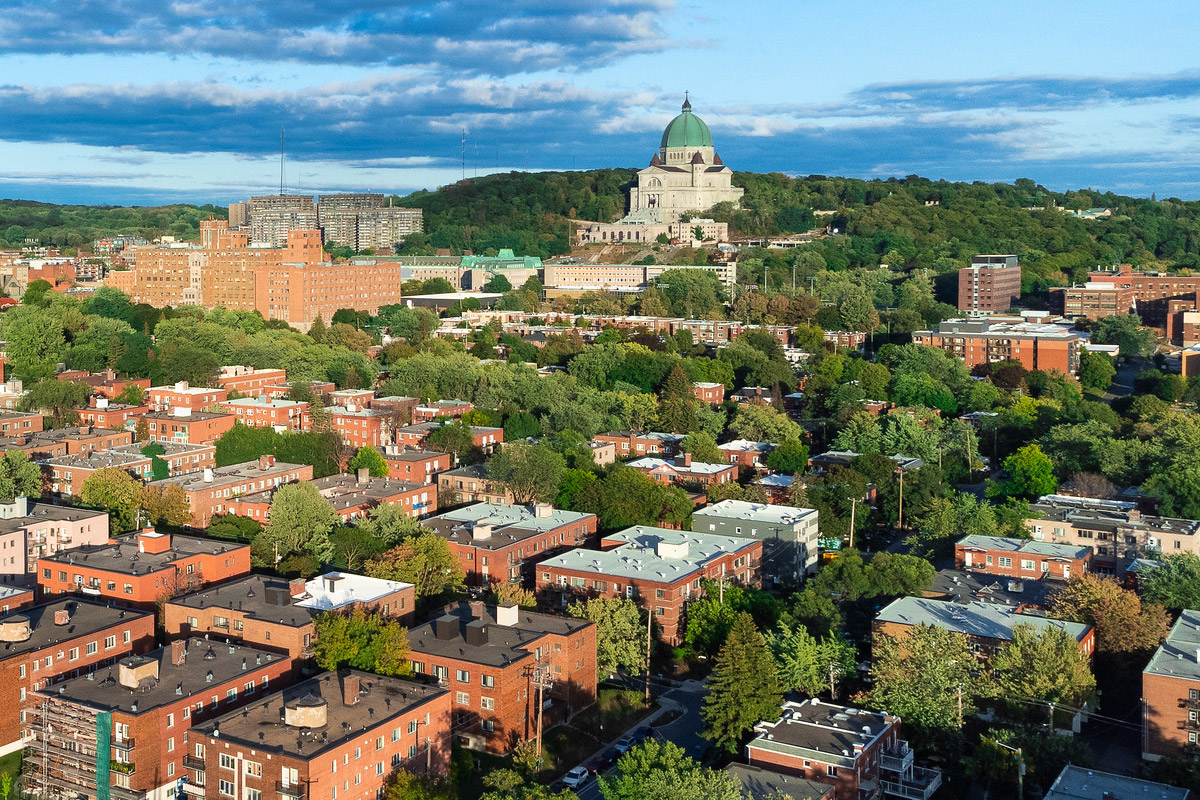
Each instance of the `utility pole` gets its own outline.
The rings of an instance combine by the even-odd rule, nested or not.
[[[645,685],[644,696],[647,703],[650,701],[650,669],[651,655],[652,633],[653,607],[648,602],[647,607],[647,614],[646,659]]]
[[[542,755],[542,742],[544,707],[544,690],[553,687],[554,680],[549,670],[541,661],[530,672],[531,681],[537,688],[537,714],[536,737],[536,757],[540,766]]]
[[[956,686],[957,698],[957,705],[958,727],[961,730],[963,726],[963,688],[961,684]]]
[[[903,499],[904,471],[902,467],[899,471],[899,497],[898,520],[898,527],[902,533],[903,531]]]
[[[852,507],[851,511],[849,533],[849,547],[853,549],[854,543],[855,519],[856,505],[857,499],[852,497],[851,500]]]
[[[841,671],[839,665],[835,663],[830,663],[830,682],[831,700],[836,701],[836,679],[840,674]]]
[[[1049,703],[1049,729],[1051,733],[1053,733],[1055,724],[1054,721],[1054,714],[1055,702],[1051,701]]]

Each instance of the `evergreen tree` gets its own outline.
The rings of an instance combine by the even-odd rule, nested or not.
[[[666,430],[682,433],[689,433],[697,430],[698,424],[691,382],[680,365],[676,365],[669,374],[665,383],[659,413],[660,426]]]
[[[323,343],[326,337],[327,329],[322,317],[318,315],[313,321],[309,331],[309,336],[315,343],[319,344]]]
[[[775,662],[762,635],[757,629],[750,615],[743,612],[736,619],[728,637],[718,656],[715,667],[709,681],[710,693],[705,700],[702,714],[705,724],[704,736],[726,751],[736,754],[745,735],[760,721],[778,719],[782,698]]]

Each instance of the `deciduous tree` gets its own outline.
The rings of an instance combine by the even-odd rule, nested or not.
[[[29,460],[28,454],[19,450],[9,450],[0,457],[0,500],[8,501],[20,496],[31,498],[41,497],[43,480],[39,465]]]
[[[522,442],[510,442],[502,445],[487,463],[488,477],[505,484],[512,494],[516,504],[528,504],[540,501],[549,501],[557,495],[566,467],[565,458],[545,444],[532,445]]]
[[[367,446],[359,448],[348,464],[350,471],[356,473],[358,469],[367,468],[371,477],[382,478],[388,477],[390,470],[387,462],[377,448]]]
[[[348,613],[327,612],[317,615],[314,620],[316,637],[315,641],[314,658],[318,666],[326,670],[335,670],[343,666],[383,675],[396,676],[411,674],[411,666],[408,660],[409,647],[407,630],[399,622],[374,613],[370,614],[357,607]]]
[[[930,730],[946,730],[959,727],[958,700],[961,691],[964,714],[973,713],[976,699],[987,694],[982,678],[976,676],[978,663],[966,636],[937,627],[918,623],[902,637],[878,636],[874,639],[872,669],[873,687],[867,697],[871,706],[901,716],[905,721]]]
[[[1193,553],[1167,554],[1161,558],[1161,566],[1139,573],[1138,580],[1142,601],[1160,605],[1172,610],[1193,609],[1200,608],[1200,557]]]
[[[367,562],[365,572],[372,577],[403,581],[414,584],[418,599],[433,598],[462,587],[465,575],[459,561],[450,549],[445,539],[436,534],[426,532],[406,539],[400,544],[383,553],[377,558]]]
[[[276,489],[271,502],[268,521],[261,536],[252,544],[253,553],[260,562],[269,565],[274,563],[276,545],[279,557],[308,552],[322,562],[329,562],[333,556],[333,547],[328,536],[341,519],[312,483],[301,482],[282,485]]]
[[[741,785],[726,772],[705,767],[690,757],[677,744],[650,739],[623,754],[617,764],[617,772],[613,777],[599,779],[600,792],[605,800],[741,800]]]
[[[1014,625],[1010,641],[991,659],[990,664],[1000,697],[1030,698],[1078,707],[1094,696],[1096,686],[1087,655],[1082,652],[1075,637],[1058,627],[1037,628],[1030,623]]]
[[[191,512],[187,496],[182,487],[177,484],[163,484],[151,483],[141,487],[140,496],[140,506],[145,515],[145,519],[152,525],[162,525],[177,527],[187,524],[191,519]]]
[[[141,504],[141,484],[125,471],[115,466],[94,471],[84,482],[80,490],[80,499],[87,505],[105,508],[110,514],[110,524],[115,532],[131,530],[136,522],[135,515]]]
[[[1070,579],[1066,586],[1051,596],[1050,613],[1054,618],[1094,625],[1097,651],[1108,653],[1144,652],[1157,647],[1166,636],[1169,625],[1169,616],[1162,606],[1143,602],[1136,593],[1122,588],[1116,580],[1085,572]]]
[[[635,675],[646,671],[646,627],[636,603],[629,598],[607,597],[595,597],[573,603],[566,609],[570,616],[595,622],[597,626],[597,671],[602,680],[620,669]]]

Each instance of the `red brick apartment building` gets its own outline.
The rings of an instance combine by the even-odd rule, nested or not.
[[[133,438],[132,432],[82,426],[78,427],[52,429],[26,434],[22,433],[0,438],[0,452],[22,451],[28,454],[31,460],[42,460],[58,456],[108,450],[114,447],[131,443]]]
[[[955,568],[959,569],[1021,580],[1057,579],[1065,581],[1088,570],[1093,555],[1090,547],[1050,543],[1016,538],[971,535],[963,538],[955,544]]]
[[[425,422],[401,427],[395,430],[395,441],[396,445],[418,448],[425,447],[430,434],[444,426],[439,422]],[[496,444],[502,444],[504,440],[504,428],[481,426],[470,426],[472,437],[473,445],[486,453],[491,453]]]
[[[532,587],[536,563],[549,555],[590,543],[596,533],[597,521],[596,515],[555,509],[547,503],[530,506],[477,503],[428,518],[422,526],[445,538],[464,569],[467,582],[473,585],[486,585],[490,582],[523,582]]]
[[[447,453],[405,447],[401,448],[378,448],[389,467],[389,478],[427,484],[436,483],[438,475],[451,468],[451,456]]]
[[[308,431],[311,426],[311,417],[308,402],[278,399],[240,398],[227,401],[221,405],[227,412],[233,415],[236,421],[251,427],[268,427],[283,431]]]
[[[1049,288],[1050,306],[1052,310],[1068,318],[1098,320],[1109,316],[1126,315],[1131,313],[1135,300],[1135,293],[1133,289],[1116,285],[1112,283],[1090,281],[1080,286],[1054,287]]]
[[[1082,652],[1089,657],[1094,651],[1094,629],[1089,625],[1051,619],[1041,616],[1021,614],[1014,609],[995,604],[978,602],[960,603],[929,598],[903,597],[894,601],[877,614],[872,627],[874,637],[902,638],[917,625],[928,625],[966,636],[971,642],[974,650],[981,659],[986,659],[1012,640],[1012,629],[1018,625],[1029,625],[1037,629],[1057,628],[1063,630],[1077,641]]]
[[[78,494],[85,481],[98,470],[113,468],[124,470],[138,480],[149,481],[153,479],[154,456],[142,454],[140,445],[124,445],[104,451],[95,451],[81,454],[59,456],[42,461],[43,471],[49,479],[51,492],[65,497]],[[215,466],[215,447],[211,445],[193,445],[165,442],[157,444],[165,451],[156,456],[166,462],[170,475],[187,474]]]
[[[282,381],[264,388],[263,395],[269,398],[288,398],[294,388],[302,387],[312,394],[321,398],[323,402],[327,401],[332,394],[337,389],[333,382],[312,380],[298,380],[296,381]]]
[[[43,430],[44,419],[40,413],[10,412],[0,412],[0,435],[6,437],[39,432]]]
[[[699,401],[715,406],[721,405],[724,401],[725,386],[723,383],[709,382],[696,382],[692,384],[693,396]]]
[[[378,447],[392,444],[387,415],[383,412],[368,408],[353,405],[349,406],[331,406],[327,408],[332,429],[340,434],[345,442],[352,447]],[[420,446],[420,444],[405,441],[399,443]]]
[[[832,786],[837,800],[860,800],[867,797],[877,798],[882,794],[916,800],[928,800],[941,785],[941,771],[915,765],[913,752],[907,742],[899,738],[901,719],[887,714],[828,703],[813,698],[805,703],[785,702],[778,721],[762,722],[755,727],[755,738],[745,747],[748,764]]]
[[[406,625],[411,621],[415,607],[415,587],[408,583],[372,578],[351,573],[329,572],[307,581],[301,578],[289,581],[258,574],[252,574],[172,599],[164,605],[164,633],[169,639],[199,635],[230,641],[236,641],[286,653],[291,658],[310,658],[315,637],[314,615],[328,611],[347,611],[358,608],[395,617]]]
[[[760,568],[764,543],[760,540],[640,526],[604,537],[601,550],[576,549],[543,560],[536,565],[538,594],[549,604],[562,607],[581,597],[600,596],[633,598],[652,613],[663,640],[672,646],[681,643],[686,626],[686,605],[703,594],[702,580],[727,580],[735,584],[757,588],[761,586]]]
[[[188,753],[187,730],[194,724],[235,708],[290,682],[291,660],[276,653],[196,639],[173,641],[170,646],[141,655],[127,655],[118,661],[115,670],[64,681],[33,696],[25,720],[32,738],[26,752],[25,786],[34,796],[49,788],[83,797],[95,792],[101,778],[98,755],[110,756],[103,778],[110,781],[110,796],[119,800],[171,796],[186,772],[184,764]],[[98,743],[98,732],[103,725],[108,740],[103,744]]]
[[[444,506],[481,502],[510,505],[515,501],[512,492],[506,484],[488,477],[486,466],[482,464],[471,464],[459,468],[443,472],[438,475],[438,490],[440,501]]]
[[[675,456],[671,461],[650,457],[641,458],[628,462],[628,466],[646,475],[657,482],[675,485],[698,485],[703,487],[737,481],[738,466],[734,464],[711,464],[700,462],[693,462],[691,454],[685,453]]]
[[[183,407],[178,407],[169,412],[152,412],[145,415],[150,441],[201,444],[212,444],[225,433],[232,429],[237,418],[231,413],[196,411]]]
[[[60,599],[49,603],[28,607],[0,618],[0,641],[5,645],[0,651],[0,755],[19,750],[32,734],[25,712],[36,700],[33,693],[66,678],[78,677],[112,665],[120,658],[133,653],[144,653],[154,647],[154,614],[71,599]]]
[[[227,512],[231,503],[236,503],[238,497],[276,487],[285,483],[313,480],[313,469],[312,465],[277,462],[274,456],[260,456],[258,460],[204,470],[198,473],[169,477],[162,482],[174,482],[184,490],[192,515],[191,526],[198,528],[206,527],[213,516]]]
[[[152,609],[160,598],[246,574],[250,568],[250,547],[244,544],[144,530],[136,535],[119,539],[110,544],[78,547],[38,559],[38,588],[43,597],[75,593],[121,605]]]
[[[442,400],[415,406],[412,411],[412,423],[429,422],[440,419],[457,419],[474,410],[473,404],[463,400]]]
[[[971,266],[960,269],[958,273],[958,309],[973,316],[1003,312],[1015,307],[1019,304],[1021,293],[1021,268],[1016,255],[980,255],[972,258]]]
[[[410,658],[415,673],[437,682],[450,695],[455,736],[461,746],[503,754],[536,735],[539,704],[538,675],[553,679],[553,685],[542,695],[543,730],[566,719],[572,713],[596,702],[596,626],[590,621],[530,612],[513,606],[492,606],[465,602],[450,607],[444,615],[410,630]]]
[[[226,388],[192,387],[184,380],[173,385],[152,387],[146,393],[146,401],[154,411],[170,411],[176,408],[188,408],[197,411],[225,402],[229,396]]]
[[[592,441],[614,443],[618,458],[658,454],[669,457],[679,453],[679,447],[685,436],[680,434],[655,432],[623,431],[612,431],[596,435]]]
[[[776,444],[768,442],[757,442],[743,439],[739,439],[717,446],[727,459],[727,463],[740,467],[756,469],[766,469],[766,458],[775,449]]]
[[[136,378],[128,377],[118,378],[113,370],[109,369],[98,373],[67,378],[60,375],[59,379],[85,384],[91,387],[94,394],[114,399],[123,393],[125,389],[132,385],[144,390],[151,388],[151,380],[147,378]]]
[[[89,399],[89,404],[87,408],[77,410],[81,421],[98,427],[119,430],[123,429],[129,421],[150,412],[149,405],[135,405],[116,403],[104,396],[94,396]]]
[[[969,369],[984,364],[1010,360],[1020,362],[1027,370],[1053,370],[1072,377],[1078,369],[1080,336],[1063,326],[1049,324],[996,322],[985,319],[974,320],[949,320],[941,323],[937,331],[914,331],[911,338],[914,344],[940,348],[963,361]]]
[[[236,800],[300,800],[336,797],[340,800],[375,800],[391,773],[398,767],[417,774],[442,775],[448,771],[451,751],[451,700],[447,691],[411,681],[347,669],[338,673],[327,672],[194,726],[189,733],[186,790],[195,797],[227,797]]]
[[[1200,754],[1200,611],[1184,610],[1163,643],[1156,651],[1143,671],[1142,678],[1143,725],[1142,736],[1142,755],[1145,760],[1157,761],[1165,757],[1191,760]]]
[[[258,369],[249,366],[235,365],[221,366],[216,382],[221,389],[244,396],[261,394],[269,388],[282,384],[287,380],[285,370],[276,368]]]
[[[1196,294],[1200,289],[1200,275],[1187,276],[1167,273],[1134,271],[1130,265],[1124,264],[1113,270],[1095,270],[1088,273],[1088,285],[1107,285],[1116,290],[1128,290],[1131,294],[1127,305],[1118,305],[1117,313],[1130,313],[1136,310],[1144,324],[1161,328],[1165,326],[1171,300],[1181,300],[1195,305]]]
[[[338,474],[310,481],[345,523],[360,519],[380,505],[398,505],[404,507],[412,518],[420,518],[437,511],[437,491],[432,485],[369,477],[365,468],[357,475]],[[270,506],[277,486],[263,491],[232,498],[227,505],[227,513],[249,518],[265,524],[269,519]]]

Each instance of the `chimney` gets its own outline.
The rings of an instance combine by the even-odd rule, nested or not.
[[[440,640],[451,640],[458,634],[460,621],[458,617],[451,614],[445,614],[435,620],[434,625],[436,638]]]
[[[342,685],[343,703],[347,706],[352,706],[358,704],[360,697],[360,676],[353,674],[348,674],[342,677]]]
[[[171,642],[171,665],[180,666],[184,665],[186,658],[186,640],[176,640]]]
[[[91,427],[87,425],[79,426],[79,433],[85,435],[89,434],[91,431]]]
[[[306,592],[306,582],[304,578],[292,578],[289,582],[289,591],[290,597],[298,597],[304,595]]]
[[[191,416],[192,410],[189,406],[176,406],[171,409],[171,415],[177,418],[186,418]]]
[[[691,467],[692,461],[692,457],[690,453],[683,453],[676,456],[675,463],[676,466]]]
[[[106,397],[95,398],[95,408],[99,410],[103,410],[108,409],[109,405],[109,399]]]
[[[1133,522],[1139,521],[1141,517],[1141,510],[1135,507],[1129,510],[1127,516],[1128,521]]]
[[[480,523],[476,522],[472,528],[472,537],[477,540],[486,540],[490,539],[492,533],[493,527],[491,524]]]
[[[183,392],[188,390],[189,386],[188,381],[179,381],[174,386],[174,390],[177,392]]]
[[[488,643],[488,623],[483,620],[474,620],[467,624],[465,632],[465,640],[468,645],[479,647],[484,646]]]
[[[271,455],[261,455],[258,459],[258,466],[260,470],[267,470],[274,466],[276,462],[275,456]]]
[[[60,609],[55,611],[54,616],[54,625],[61,626],[67,625],[70,619],[70,612],[66,609]]]
[[[368,482],[370,474],[369,468],[363,467],[356,470],[356,481],[360,484]]]
[[[212,468],[204,468],[203,473],[203,482],[208,483],[212,483],[214,480],[214,472]]]

